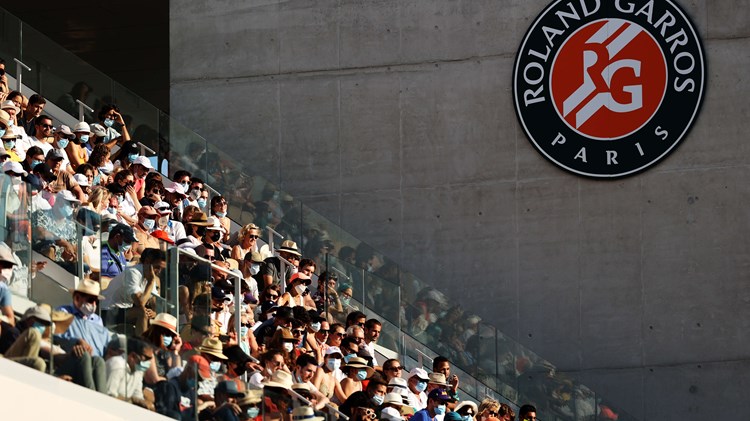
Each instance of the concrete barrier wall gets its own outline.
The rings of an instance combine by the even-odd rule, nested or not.
[[[749,116],[750,0],[678,1],[696,25],[704,43],[708,68],[706,93],[701,114],[688,137],[669,158],[641,175],[610,182],[583,179],[557,169],[532,148],[515,116],[511,88],[515,54],[527,28],[548,3],[542,0],[300,0],[278,1],[231,0],[221,1],[171,1],[171,113],[195,130],[251,162],[253,168],[405,266],[481,316],[641,419],[750,419],[750,402],[746,398],[750,350],[749,222],[747,209],[750,144],[745,129]]]

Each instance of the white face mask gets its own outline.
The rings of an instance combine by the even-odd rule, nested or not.
[[[288,352],[290,353],[292,352],[294,348],[294,344],[289,342],[285,342],[283,345],[284,349]]]
[[[251,275],[255,275],[259,273],[260,269],[260,264],[253,263],[252,265],[251,263],[250,271]]]
[[[95,313],[97,308],[96,303],[89,303],[87,302],[81,305],[80,311],[86,316],[89,316]]]
[[[296,292],[300,295],[304,293],[306,289],[306,286],[303,284],[298,284],[295,288]]]

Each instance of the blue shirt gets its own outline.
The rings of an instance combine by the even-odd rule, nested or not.
[[[72,314],[77,318],[83,319],[88,321],[100,325],[98,326],[103,326],[103,322],[100,316],[95,313],[87,317],[79,310],[73,305],[67,305],[63,306],[59,306],[58,310],[63,311],[67,313]]]
[[[107,346],[111,338],[110,332],[102,326],[101,319],[96,316],[99,321],[95,321],[92,316],[85,320],[82,314],[76,309],[75,313],[68,310],[73,306],[64,306],[57,309],[68,312],[75,315],[68,329],[62,335],[55,335],[55,339],[60,340],[62,348],[68,351],[76,343],[78,339],[82,339],[88,343],[93,349],[92,356],[96,356],[103,357]]]
[[[426,408],[416,412],[409,420],[410,421],[433,421],[436,419],[431,417],[430,416],[428,411]]]
[[[123,253],[113,251],[107,243],[102,244],[101,259],[101,276],[104,276],[114,278],[122,272],[127,263],[123,254]]]
[[[11,296],[11,292],[5,283],[5,282],[0,281],[0,307],[4,307],[11,306],[12,304]]]

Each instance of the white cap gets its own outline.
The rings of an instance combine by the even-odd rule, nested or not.
[[[137,164],[141,165],[150,170],[154,168],[153,167],[150,161],[147,157],[143,156],[138,156],[133,163],[133,164]]]
[[[401,421],[404,419],[401,415],[399,411],[396,409],[391,407],[387,407],[382,410],[380,419],[386,421]]]
[[[85,122],[78,122],[74,127],[74,132],[83,132],[90,133],[91,131],[90,126]]]
[[[171,207],[168,203],[161,201],[160,202],[156,202],[153,207],[161,214],[163,215],[170,214],[171,212]]]
[[[6,161],[3,165],[2,168],[3,172],[8,172],[10,171],[14,173],[24,175],[22,176],[27,176],[28,174],[23,168],[21,164],[17,162],[10,161]]]
[[[207,224],[210,224],[205,228],[208,230],[218,230],[223,232],[224,230],[223,226],[221,225],[220,221],[217,217],[211,216],[207,218]]]
[[[59,200],[63,199],[68,201],[71,202],[79,203],[80,201],[68,190],[61,190],[61,191],[57,193],[57,200]]]
[[[74,178],[77,183],[82,186],[88,186],[90,185],[87,177],[83,174],[74,174]]]
[[[93,134],[98,137],[104,137],[108,134],[107,133],[106,129],[101,125],[96,123],[94,123],[90,125],[90,129]]]
[[[187,196],[186,195],[185,190],[181,184],[174,182],[173,182],[167,187],[165,187],[165,190],[169,191],[171,193],[176,193]]]
[[[421,380],[428,381],[429,377],[426,371],[420,367],[416,367],[410,371],[409,374],[408,378],[414,377],[416,376],[417,378]]]
[[[15,104],[15,103],[10,100],[7,100],[2,102],[2,105],[0,105],[0,108],[4,109],[2,110],[9,109],[14,109],[17,114],[20,110]]]

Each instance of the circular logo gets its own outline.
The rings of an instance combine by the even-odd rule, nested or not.
[[[580,175],[601,178],[613,178],[634,174],[655,164],[675,148],[688,132],[700,108],[705,87],[705,64],[701,43],[689,19],[671,0],[653,1],[630,1],[618,0],[604,4],[599,0],[577,0],[565,2],[558,0],[542,12],[528,31],[518,52],[514,72],[514,98],[518,117],[531,143],[549,160],[564,169]]]

